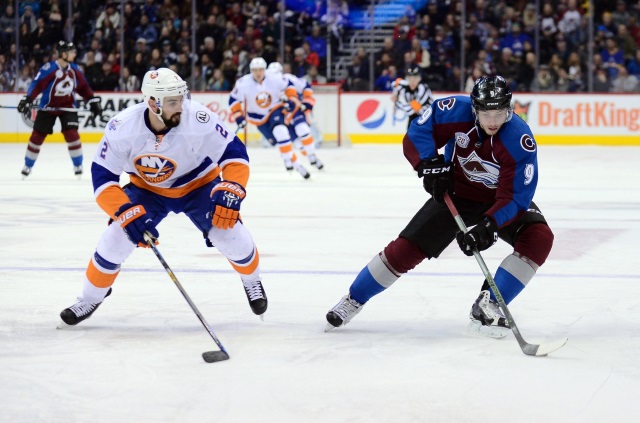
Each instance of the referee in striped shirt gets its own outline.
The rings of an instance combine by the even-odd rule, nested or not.
[[[430,106],[434,100],[431,90],[427,83],[421,81],[421,72],[419,66],[414,66],[407,69],[406,74],[406,79],[399,78],[394,82],[393,89],[392,99],[395,103],[395,108],[399,109],[404,111],[408,117],[408,121],[407,130],[414,119],[422,115]]]

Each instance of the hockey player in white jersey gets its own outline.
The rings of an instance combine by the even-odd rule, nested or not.
[[[250,307],[257,316],[266,312],[268,301],[260,279],[259,255],[251,235],[242,223],[239,212],[249,177],[249,160],[245,146],[217,115],[200,104],[189,100],[187,84],[173,70],[162,68],[145,73],[141,88],[145,101],[132,106],[113,117],[108,123],[94,159],[91,170],[96,203],[111,217],[112,222],[102,234],[87,268],[78,302],[60,313],[61,318],[67,325],[74,325],[88,318],[112,291],[112,286],[123,263],[138,246],[145,247],[145,232],[156,238],[160,237],[156,226],[170,213],[184,213],[196,227],[197,233],[201,234],[224,255],[241,278]],[[121,173],[128,173],[130,183],[122,187],[119,182]]]
[[[312,87],[306,80],[299,78],[292,74],[283,72],[283,66],[278,62],[273,62],[268,65],[267,73],[272,73],[283,77],[294,86],[301,102],[301,107],[294,116],[292,122],[288,125],[289,127],[291,138],[295,140],[293,144],[301,143],[299,147],[312,165],[320,169],[324,167],[323,163],[318,158],[316,153],[314,136],[313,138],[309,122],[309,116],[315,104]]]
[[[245,75],[238,79],[230,95],[229,104],[232,113],[239,128],[245,127],[247,121],[256,125],[258,129],[265,138],[275,140],[287,170],[295,170],[306,179],[310,177],[309,173],[299,162],[293,149],[292,140],[287,125],[291,123],[301,106],[295,87],[283,78],[273,74],[266,74],[267,64],[263,58],[257,57],[250,61],[250,74]],[[281,101],[282,92],[286,98],[285,102]],[[246,121],[243,111],[243,103],[246,114]]]

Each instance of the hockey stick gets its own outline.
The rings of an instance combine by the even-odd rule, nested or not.
[[[481,268],[484,275],[497,300],[499,305],[503,311],[511,329],[519,344],[524,354],[532,356],[544,356],[564,346],[569,338],[565,338],[547,343],[541,344],[531,344],[526,342],[522,336],[486,264],[477,249],[473,249],[473,254]],[[446,204],[455,220],[460,230],[465,234],[468,230],[463,220],[459,214],[449,194],[445,192],[444,197]]]
[[[35,109],[39,111],[60,111],[71,112],[86,111],[90,111],[86,109],[74,108],[63,108],[65,107],[60,108],[48,107],[44,108],[32,107],[29,109]],[[16,109],[19,107],[15,106],[6,106],[0,105],[0,108],[12,109]]]
[[[153,237],[147,232],[145,232],[144,237],[145,241],[153,251],[189,305],[211,337],[220,349],[219,351],[208,351],[201,354],[205,362],[210,363],[226,360],[230,358],[228,353],[215,334],[203,317],[184,289],[171,269],[164,259],[155,245]]]

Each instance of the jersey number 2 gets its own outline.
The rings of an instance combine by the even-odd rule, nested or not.
[[[220,124],[216,124],[216,125],[215,129],[225,138],[227,138],[228,134],[228,131],[223,128]]]

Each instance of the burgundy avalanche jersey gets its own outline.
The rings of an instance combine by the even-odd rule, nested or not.
[[[519,116],[515,115],[501,127],[496,135],[488,136],[476,127],[470,98],[466,96],[454,96],[436,100],[429,109],[413,122],[403,140],[404,155],[416,171],[421,160],[437,156],[438,150],[444,147],[445,160],[453,162],[454,168],[454,192],[456,196],[474,201],[495,204],[485,213],[493,217],[500,228],[528,210],[536,189],[538,176],[537,155],[537,147],[529,126]]]
[[[75,93],[80,94],[86,101],[95,95],[89,86],[83,73],[75,63],[71,63],[64,69],[59,65],[57,61],[52,61],[42,66],[28,89],[27,96],[29,100],[33,101],[38,95],[42,93],[42,97],[40,100],[40,108],[48,107],[55,108],[71,108],[75,107]]]

